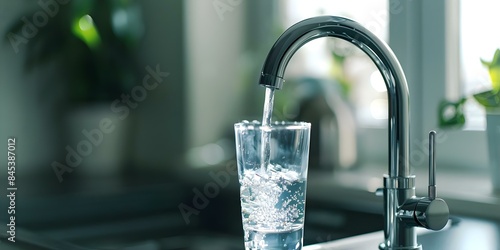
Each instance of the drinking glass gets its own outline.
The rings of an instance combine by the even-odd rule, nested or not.
[[[242,216],[245,249],[249,250],[278,249],[302,249],[303,241],[303,230],[305,209],[306,185],[309,152],[310,130],[310,124],[303,122],[277,122],[264,126],[257,121],[251,122],[246,121],[234,124],[236,139],[236,149]]]

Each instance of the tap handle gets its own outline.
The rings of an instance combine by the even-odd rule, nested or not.
[[[433,230],[439,230],[445,227],[448,222],[449,216],[449,208],[446,202],[442,199],[436,197],[436,188],[435,173],[436,169],[435,156],[435,149],[436,131],[430,131],[429,136],[429,176],[428,197],[420,198],[416,197],[408,199],[400,208],[399,217],[410,226],[418,226]]]
[[[435,153],[435,143],[436,131],[430,131],[429,134],[429,180],[428,193],[428,197],[432,200],[436,198],[436,181],[435,174],[436,170]]]
[[[443,199],[437,198],[436,189],[436,162],[435,158],[436,154],[436,131],[429,131],[429,176],[428,197],[422,199],[417,203],[415,211],[415,217],[420,225],[426,228],[434,230],[439,230],[443,228],[447,223],[449,216],[449,209],[447,203]]]

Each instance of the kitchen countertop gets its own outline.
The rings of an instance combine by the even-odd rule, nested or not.
[[[418,229],[418,242],[422,245],[425,250],[500,250],[500,223],[498,222],[468,218],[463,218],[453,217],[448,224],[446,228],[440,231],[436,232],[423,229]],[[304,250],[333,250],[378,249],[378,244],[383,241],[383,231],[375,232],[324,243],[306,246]]]

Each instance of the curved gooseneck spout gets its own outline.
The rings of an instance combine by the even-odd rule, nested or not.
[[[260,78],[260,84],[273,89],[280,89],[284,82],[283,78],[287,64],[293,55],[301,46],[314,39],[324,37],[337,37],[352,43],[358,47],[370,57],[379,69],[386,84],[389,102],[388,120],[389,132],[389,164],[388,175],[384,175],[384,230],[385,240],[379,245],[379,249],[423,249],[417,242],[415,227],[424,227],[435,230],[443,228],[448,220],[449,208],[442,199],[436,198],[429,192],[429,197],[419,198],[415,196],[415,177],[410,173],[409,158],[409,96],[407,83],[402,68],[392,51],[386,44],[365,28],[353,21],[345,18],[329,16],[322,16],[304,20],[290,27],[276,42],[270,51],[264,64]]]
[[[321,16],[304,20],[292,26],[284,32],[276,42],[270,51],[263,66],[259,84],[280,90],[284,82],[284,75],[287,64],[295,52],[306,43],[317,38],[326,37],[337,37],[352,43],[365,52],[373,61],[381,72],[386,84],[389,102],[389,177],[409,177],[409,97],[407,83],[401,66],[393,53],[386,44],[365,28],[356,22],[345,18],[330,16]]]

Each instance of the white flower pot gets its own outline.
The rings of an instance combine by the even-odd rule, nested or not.
[[[494,191],[500,193],[500,112],[487,112],[487,133],[489,153],[490,165],[490,172],[492,179],[492,186]]]

